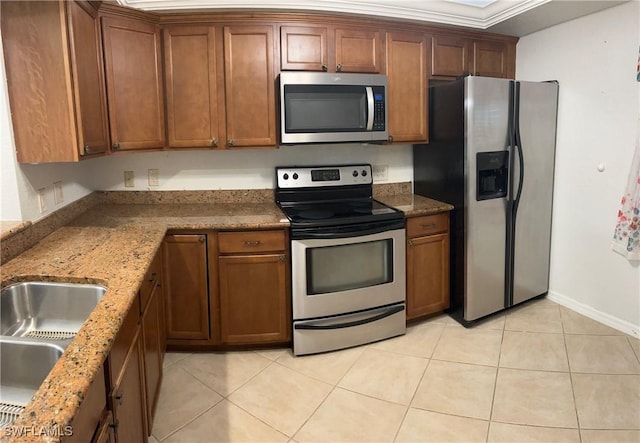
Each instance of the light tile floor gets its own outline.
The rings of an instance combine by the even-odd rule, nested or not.
[[[640,341],[542,298],[492,318],[468,330],[444,314],[409,327],[406,335],[370,345],[313,356],[294,357],[288,349],[204,354],[168,353],[165,358],[164,377],[151,442],[245,442],[543,442],[640,442]]]

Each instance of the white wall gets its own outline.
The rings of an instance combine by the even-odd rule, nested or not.
[[[93,188],[101,190],[206,190],[229,189],[270,189],[275,187],[275,166],[306,165],[344,164],[361,162],[388,166],[388,180],[384,183],[413,181],[411,145],[386,146],[349,144],[339,145],[318,145],[288,146],[273,150],[192,151],[125,154],[96,159],[86,162],[90,166],[93,179]],[[159,186],[148,186],[148,169],[159,169]],[[125,170],[134,171],[134,188],[124,188],[123,176]]]
[[[25,165],[17,163],[15,153],[15,146],[10,117],[10,109],[7,91],[7,83],[3,56],[0,56],[0,199],[1,203],[0,220],[25,220],[34,221],[92,192],[90,185],[90,172],[80,164],[51,164]],[[53,194],[53,186],[54,182],[62,182],[63,202],[55,204]],[[45,210],[41,212],[37,193],[39,189],[44,189]],[[2,53],[2,43],[0,38],[0,53]]]
[[[639,84],[636,80],[636,66],[640,41],[640,3],[634,1],[522,37],[517,46],[517,77],[521,80],[558,80],[560,86],[551,260],[550,296],[581,312],[637,335],[640,328],[640,262],[632,263],[612,251],[610,244],[613,235],[619,203],[624,191],[634,150],[637,118],[639,111]],[[605,165],[605,172],[598,172],[597,164]]]

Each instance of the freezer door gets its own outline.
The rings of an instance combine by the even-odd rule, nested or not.
[[[506,197],[501,192],[493,198],[481,198],[483,191],[476,188],[478,184],[483,182],[478,175],[478,169],[482,170],[483,166],[478,163],[478,153],[507,151],[509,142],[508,132],[509,112],[509,80],[476,77],[468,77],[465,82],[465,243],[466,268],[465,275],[464,320],[471,321],[505,308]]]
[[[549,264],[551,229],[552,201],[554,174],[557,108],[558,104],[558,83],[519,82],[520,88],[519,124],[524,170],[521,194],[515,215],[515,228],[513,301],[514,305],[547,292],[549,284]],[[518,186],[520,170],[518,166],[519,162],[516,157],[514,175],[514,187]]]

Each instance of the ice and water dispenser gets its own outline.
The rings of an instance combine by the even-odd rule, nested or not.
[[[496,151],[494,152],[483,152],[477,153],[476,162],[477,169],[476,174],[477,178],[476,197],[478,201],[504,197],[507,195],[508,177],[509,151]]]

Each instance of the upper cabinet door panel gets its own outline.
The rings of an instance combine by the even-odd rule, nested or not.
[[[226,105],[226,127],[227,147],[271,147],[276,145],[275,94],[274,53],[274,28],[270,26],[250,26],[237,25],[224,28],[225,89]]]
[[[464,38],[445,36],[432,36],[432,53],[431,74],[434,76],[459,76],[469,73],[469,40]]]
[[[506,78],[508,74],[507,71],[507,52],[506,43],[495,41],[476,41],[474,44],[474,74],[480,76]]]
[[[327,28],[321,27],[305,27],[281,26],[281,70],[290,70],[327,71],[328,65]]]
[[[428,136],[427,93],[427,65],[428,43],[426,37],[419,33],[391,33],[387,34],[386,50],[387,54],[388,99],[389,133],[394,142],[426,142]]]
[[[73,71],[77,90],[75,95],[76,115],[78,129],[78,142],[80,155],[103,153],[108,151],[109,141],[107,118],[106,97],[102,58],[97,12],[85,3],[73,2],[66,2],[69,24],[70,44]]]
[[[220,139],[219,127],[221,110],[223,105],[219,91],[218,81],[222,82],[221,68],[222,64],[216,43],[215,28],[211,27],[175,27],[164,29],[165,62],[169,147],[216,147]]]
[[[382,72],[381,60],[382,58],[382,48],[380,32],[376,31],[362,30],[335,29],[335,49],[336,65],[335,70],[339,72],[349,72],[378,73]]]
[[[160,33],[156,26],[140,21],[114,17],[103,17],[102,25],[105,57],[111,139],[115,150],[162,148],[165,144],[164,111],[164,98],[160,60]]]

